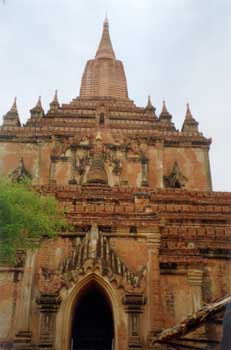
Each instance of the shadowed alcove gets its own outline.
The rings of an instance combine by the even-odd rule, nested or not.
[[[112,350],[114,347],[114,330],[113,317],[110,303],[109,302],[102,289],[96,284],[90,284],[81,294],[76,305],[72,328],[72,333],[71,350]]]

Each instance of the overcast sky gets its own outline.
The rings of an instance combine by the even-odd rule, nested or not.
[[[103,19],[107,10],[110,26],[110,32],[113,45],[117,58],[123,61],[127,77],[129,96],[139,106],[145,106],[147,99],[147,94],[151,95],[152,101],[159,114],[164,97],[177,128],[180,129],[184,118],[187,100],[189,101],[193,115],[199,122],[199,128],[206,137],[211,137],[213,141],[210,153],[212,177],[214,190],[231,191],[231,87],[231,0],[4,0],[0,0],[0,118],[8,111],[16,95],[21,122],[25,122],[29,116],[29,111],[35,104],[40,94],[46,111],[56,88],[61,103],[68,102],[79,94],[80,82],[86,61],[94,56],[101,36]]]

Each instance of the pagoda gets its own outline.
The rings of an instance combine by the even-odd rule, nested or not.
[[[79,350],[96,349],[107,350],[166,349],[166,345],[155,343],[164,330],[182,321],[191,313],[198,312],[203,306],[230,293],[231,286],[229,263],[231,244],[231,193],[212,192],[209,153],[211,141],[201,133],[188,105],[181,131],[177,130],[164,100],[160,115],[157,114],[149,96],[145,107],[138,107],[129,97],[125,72],[122,61],[117,60],[109,34],[109,25],[107,17],[104,22],[102,36],[94,59],[88,60],[83,73],[79,96],[68,103],[60,104],[57,90],[46,113],[43,108],[41,97],[30,111],[30,115],[25,125],[21,125],[15,99],[12,108],[3,118],[3,123],[0,129],[0,175],[19,180],[23,177],[30,177],[35,190],[55,196],[65,210],[67,218],[74,228],[69,232],[59,232],[57,239],[44,238],[38,250],[27,252],[17,265],[0,267],[0,344],[22,350],[31,349]],[[207,324],[199,329],[193,330],[188,339],[220,342],[221,328],[218,322]]]

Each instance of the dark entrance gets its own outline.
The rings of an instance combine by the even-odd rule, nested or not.
[[[113,350],[114,346],[114,332],[112,312],[108,301],[98,286],[90,286],[80,298],[76,308],[73,324],[71,350]]]

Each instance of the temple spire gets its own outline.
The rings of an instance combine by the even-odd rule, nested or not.
[[[44,111],[42,106],[41,97],[40,95],[38,99],[38,100],[35,106],[35,107],[30,110],[31,116],[32,117],[39,118],[44,117]]]
[[[106,10],[105,16],[104,23],[108,23],[107,24],[109,23],[108,18],[107,12]]]
[[[15,96],[12,106],[5,116],[3,116],[3,126],[21,126],[21,125],[18,113],[16,100],[18,99]]]
[[[184,132],[198,132],[198,123],[194,118],[191,112],[189,105],[189,103],[187,103],[185,118],[183,123],[182,130]]]
[[[169,113],[167,109],[165,100],[163,100],[162,110],[159,117],[161,119],[159,120],[171,122],[171,118],[172,118],[171,114]]]
[[[103,31],[100,43],[98,48],[96,54],[95,58],[98,59],[104,58],[109,59],[115,59],[115,54],[112,45],[109,32],[109,23],[107,17],[107,13],[106,15],[103,26]]]
[[[109,26],[107,16],[104,21],[102,37],[96,53],[95,59],[89,60],[86,65],[84,71],[82,78],[80,90],[80,98],[92,97],[97,98],[113,98],[127,100],[128,102],[128,95],[126,77],[124,69],[123,64],[120,60],[116,60],[109,34]]]
[[[60,106],[59,104],[58,97],[58,92],[59,91],[55,90],[55,94],[53,99],[51,103],[50,104],[50,111],[55,112],[53,111],[57,111]]]
[[[154,110],[154,108],[152,104],[150,95],[148,95],[148,101],[146,106],[146,110],[152,110],[150,111]]]
[[[189,103],[187,103],[186,114],[185,119],[193,119],[193,118],[190,108]]]
[[[37,103],[35,107],[36,108],[40,110],[43,109],[42,106],[41,100],[41,96],[39,96]]]
[[[59,91],[55,90],[55,93],[53,101],[54,103],[58,103],[58,92]]]
[[[163,100],[163,104],[161,114],[169,114],[169,113],[166,106],[165,100]]]
[[[148,95],[148,99],[147,104],[144,110],[144,114],[148,116],[150,116],[156,119],[157,119],[155,112],[155,110],[156,110],[151,101],[151,99],[150,95]]]
[[[17,97],[15,97],[14,100],[13,104],[10,110],[10,112],[14,112],[18,113],[17,108]]]
[[[150,95],[148,95],[148,99],[147,104],[145,108],[145,112],[155,112],[155,109],[151,101],[151,99]]]

